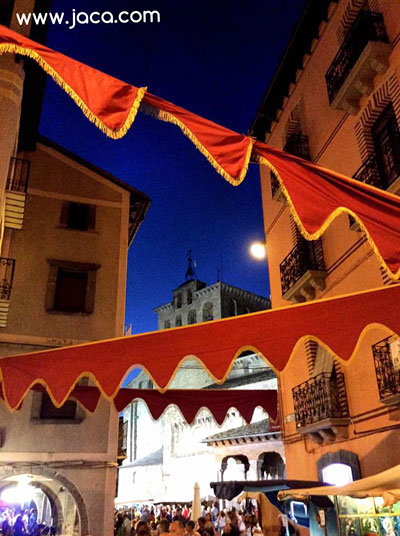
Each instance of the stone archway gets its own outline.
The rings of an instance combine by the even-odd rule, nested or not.
[[[250,464],[248,459],[247,456],[239,454],[240,455],[229,455],[224,457],[221,463],[221,480],[225,479],[224,478],[224,474],[228,466],[228,461],[231,459],[235,460],[237,464],[243,464],[244,468],[244,479],[247,480],[247,474],[250,468]]]
[[[258,478],[262,480],[270,478],[275,479],[283,479],[285,475],[285,463],[281,455],[278,452],[273,451],[269,452],[264,452],[259,455],[257,462],[257,466]]]
[[[74,484],[56,470],[43,466],[18,468],[6,467],[0,471],[0,490],[11,484],[6,480],[12,477],[29,474],[33,476],[32,482],[34,486],[40,488],[47,496],[51,505],[58,509],[57,516],[57,527],[63,522],[62,508],[60,501],[56,494],[53,490],[49,489],[49,486],[40,481],[40,476],[56,482],[59,487],[67,490],[74,500],[79,517],[80,525],[80,536],[89,536],[89,525],[87,509],[84,499]]]

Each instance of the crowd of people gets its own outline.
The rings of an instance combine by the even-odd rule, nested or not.
[[[6,507],[0,513],[0,534],[3,536],[45,536],[49,535],[51,536],[56,534],[54,527],[49,527],[42,523],[38,522],[36,510],[32,508],[31,510],[21,510],[16,508]]]
[[[196,522],[191,520],[191,509],[186,506],[168,506],[158,505],[150,508],[145,506],[140,510],[136,508],[117,510],[115,514],[115,525],[114,536],[161,536],[165,535],[174,536],[244,536],[250,528],[256,526],[255,515],[251,515],[251,523],[248,523],[249,517],[244,515],[242,511],[237,511],[235,507],[228,511],[220,510],[217,502],[210,507],[204,507],[202,514]],[[255,532],[261,532],[260,527],[255,527]]]

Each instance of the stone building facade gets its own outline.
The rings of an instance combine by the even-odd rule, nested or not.
[[[0,356],[7,356],[102,339],[123,336],[128,249],[147,211],[149,200],[145,194],[46,139],[38,137],[37,130],[44,87],[44,77],[30,62],[10,56],[0,57],[0,121],[2,133],[0,152],[0,198],[5,214],[0,260]],[[54,525],[62,535],[102,536],[112,533],[118,438],[118,414],[113,405],[103,399],[92,416],[70,399],[59,409],[55,408],[47,394],[31,390],[18,412],[10,413],[4,404],[0,405],[0,498],[37,508],[39,520]],[[15,29],[12,14],[16,11],[34,11],[35,1],[4,1],[0,6],[0,20]],[[88,385],[89,379],[83,378],[81,382]],[[29,93],[30,100],[22,97]]]
[[[279,429],[271,435],[268,415],[260,408],[256,408],[251,425],[247,425],[235,407],[230,409],[222,425],[218,425],[207,409],[201,409],[190,426],[177,408],[169,406],[158,421],[154,421],[143,402],[135,401],[124,413],[124,419],[127,424],[127,458],[119,469],[119,482],[117,502],[121,504],[145,500],[192,501],[194,482],[200,483],[200,491],[203,497],[212,496],[209,482],[229,478],[230,471],[226,472],[225,465],[233,463],[241,475],[256,479],[260,476],[257,463],[264,452],[276,451],[283,461],[283,452]],[[216,319],[265,309],[269,307],[269,300],[220,281],[209,286],[196,279],[190,278],[173,291],[173,302],[155,308],[160,329],[190,324],[195,317],[196,322],[211,321]],[[224,385],[216,385],[204,369],[196,360],[190,359],[182,364],[171,384],[170,389],[227,389],[277,389],[275,374],[259,356],[246,351],[236,361]],[[152,383],[143,372],[130,383],[131,388],[152,388]],[[259,428],[259,434],[250,444],[239,440],[256,422]],[[239,434],[234,440],[216,441],[207,439],[217,434],[234,430]]]
[[[360,181],[396,194],[400,191],[400,3],[387,0],[313,0],[308,3],[252,125],[251,134],[263,141]],[[396,362],[397,342],[390,332],[377,326],[362,338],[357,354],[346,367],[315,342],[308,342],[299,347],[286,368],[279,376],[282,416],[288,477],[334,479],[343,474],[348,479],[368,476],[400,463],[398,445],[400,430],[400,378]],[[300,236],[275,176],[262,166],[260,170],[272,308],[319,298],[326,298],[393,284],[382,269],[365,236],[345,213],[335,219],[319,241],[308,242]]]

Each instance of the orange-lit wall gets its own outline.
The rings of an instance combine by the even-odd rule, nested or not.
[[[383,15],[392,50],[387,70],[373,79],[373,92],[360,100],[360,111],[354,115],[330,107],[326,88],[325,75],[340,47],[340,26],[350,5],[357,4],[352,0],[341,0],[337,3],[331,3],[328,21],[320,24],[320,37],[313,42],[311,55],[304,58],[303,69],[298,71],[296,83],[291,85],[283,106],[266,137],[266,143],[282,148],[285,141],[285,127],[296,104],[302,99],[305,133],[308,137],[311,160],[319,165],[333,169],[351,177],[363,162],[362,151],[356,132],[366,108],[374,108],[384,85],[390,84],[393,99],[400,99],[400,3],[392,0],[377,0],[373,2]],[[306,436],[297,433],[293,407],[292,388],[310,378],[304,345],[295,353],[285,371],[279,374],[282,416],[288,478],[317,478],[316,462],[323,454],[342,449],[358,454],[363,477],[400,463],[400,427],[400,409],[389,408],[380,401],[371,346],[389,335],[388,331],[376,328],[365,336],[357,354],[351,362],[340,366],[344,375],[351,422],[348,427],[349,439],[319,445]],[[350,230],[348,218],[343,215],[336,219],[323,236],[322,243],[327,274],[325,290],[316,292],[316,298],[329,297],[382,286],[389,283],[382,273],[376,258],[361,232]],[[261,183],[271,291],[272,308],[291,304],[282,298],[280,264],[294,246],[287,204],[272,200],[269,170],[261,168]],[[400,177],[388,189],[396,194],[400,191]],[[340,318],[332,328],[340,334]]]

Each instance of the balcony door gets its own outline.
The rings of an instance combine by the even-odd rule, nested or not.
[[[379,170],[386,188],[395,181],[400,174],[400,135],[399,128],[392,104],[389,104],[383,111],[378,118],[372,128],[372,135],[376,153]]]

